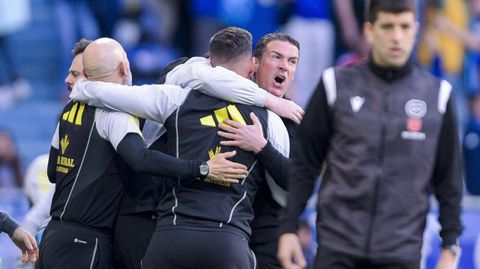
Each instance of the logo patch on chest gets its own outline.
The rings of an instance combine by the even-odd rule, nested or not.
[[[406,126],[406,130],[401,132],[402,139],[413,140],[425,140],[426,134],[422,132],[423,122],[422,118],[426,115],[427,111],[427,105],[424,101],[417,99],[410,99],[405,105],[404,109],[407,116]]]
[[[363,105],[365,101],[365,97],[355,96],[354,97],[350,97],[350,102],[352,109],[353,112],[356,113],[360,110]]]

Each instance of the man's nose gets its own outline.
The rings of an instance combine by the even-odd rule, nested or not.
[[[402,29],[399,27],[395,27],[392,33],[392,39],[393,41],[397,41],[397,42],[402,40],[403,38],[404,33]]]
[[[72,84],[71,74],[70,76],[70,74],[66,76],[64,81],[66,85]]]
[[[281,60],[279,66],[280,69],[283,70],[287,70],[287,65],[288,65],[287,61],[289,60],[285,59],[283,60]]]

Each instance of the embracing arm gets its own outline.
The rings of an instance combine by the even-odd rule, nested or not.
[[[283,123],[279,117],[271,112],[269,112],[268,136],[268,140],[264,138],[262,124],[253,112],[249,114],[253,123],[252,125],[246,125],[230,120],[225,120],[224,124],[219,125],[220,131],[218,131],[218,135],[230,140],[222,140],[220,143],[227,146],[235,146],[255,154],[257,159],[262,163],[267,171],[272,177],[277,185],[285,190],[287,188],[288,174],[288,170],[290,165],[290,161],[288,157],[290,144],[288,133]]]
[[[201,161],[179,159],[158,151],[148,149],[140,132],[139,127],[138,119],[128,114],[97,109],[95,117],[97,130],[102,138],[108,140],[120,155],[132,168],[138,172],[153,174],[159,176],[177,176],[189,178],[194,177],[200,177],[200,167]],[[243,165],[232,162],[226,159],[236,155],[230,151],[229,153],[220,154],[219,156],[208,161],[209,169],[208,174],[211,178],[235,183],[244,178],[247,173],[247,168]]]
[[[179,65],[168,73],[165,84],[172,84],[199,90],[206,94],[225,100],[249,105],[253,105],[263,107],[265,104],[267,92],[259,87],[256,83],[239,75],[232,71],[221,66],[212,67],[210,61],[203,57],[193,57],[183,64]]]
[[[292,101],[279,97],[273,95],[261,88],[254,82],[233,72],[221,66],[212,67],[210,61],[203,57],[193,57],[183,64],[179,65],[170,72],[166,78],[166,84],[172,84],[199,90],[206,94],[225,100],[232,102],[262,107],[266,107],[280,116],[288,118],[299,124],[302,118],[304,113],[303,109]]]
[[[199,169],[198,168],[202,161],[186,160],[182,160],[161,152],[148,149],[142,137],[135,133],[128,133],[117,146],[117,151],[130,166],[136,171],[142,173],[147,173],[159,176],[168,176],[173,177],[177,176],[184,177],[200,177]]]
[[[181,88],[182,87],[171,85],[154,85],[132,86],[96,81],[90,81],[83,79],[76,83],[70,95],[70,98],[86,103],[92,106],[111,109],[128,113],[135,116],[164,123],[167,117],[181,105],[187,96],[190,90]]]
[[[259,161],[263,164],[265,168],[272,177],[278,185],[284,189],[287,189],[288,182],[289,172],[291,168],[291,160],[287,157],[274,148],[272,144],[269,141],[262,150],[256,155]]]
[[[188,160],[178,159],[162,152],[148,149],[144,141],[140,135],[133,133],[128,133],[117,146],[117,151],[134,170],[141,173],[147,173],[159,176],[190,178],[202,178],[199,167],[203,163],[198,160]],[[247,172],[246,167],[242,165],[228,161],[226,158],[233,157],[234,153],[226,153],[208,161],[209,171],[208,176],[220,180],[228,182],[237,183],[244,178]]]

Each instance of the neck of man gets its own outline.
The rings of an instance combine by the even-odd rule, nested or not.
[[[246,70],[246,66],[248,66],[248,62],[245,62],[248,60],[247,56],[241,55],[243,56],[238,56],[234,58],[225,60],[226,59],[216,59],[212,57],[211,59],[211,63],[213,67],[217,66],[221,66],[236,73],[237,74],[243,77],[248,78],[248,71]]]
[[[403,66],[399,67],[395,67],[381,66],[376,63],[375,62],[372,56],[370,56],[368,60],[368,66],[371,71],[378,77],[386,81],[391,82],[398,79],[402,78],[409,74],[413,67],[413,62],[410,58]]]

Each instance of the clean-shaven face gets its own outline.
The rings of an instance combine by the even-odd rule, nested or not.
[[[372,53],[373,61],[378,65],[384,67],[391,67],[396,68],[404,66],[409,59],[414,46],[417,30],[417,24],[415,18],[415,14],[412,12],[390,13],[384,12],[379,12],[376,20],[373,24],[368,22],[365,25],[365,33],[367,40],[372,46]]]
[[[286,90],[289,88],[294,78],[299,57],[299,51],[296,46],[286,41],[275,40],[268,43],[260,59],[257,59],[257,64],[255,76],[256,81],[259,86],[274,95],[280,97],[284,95]]]

